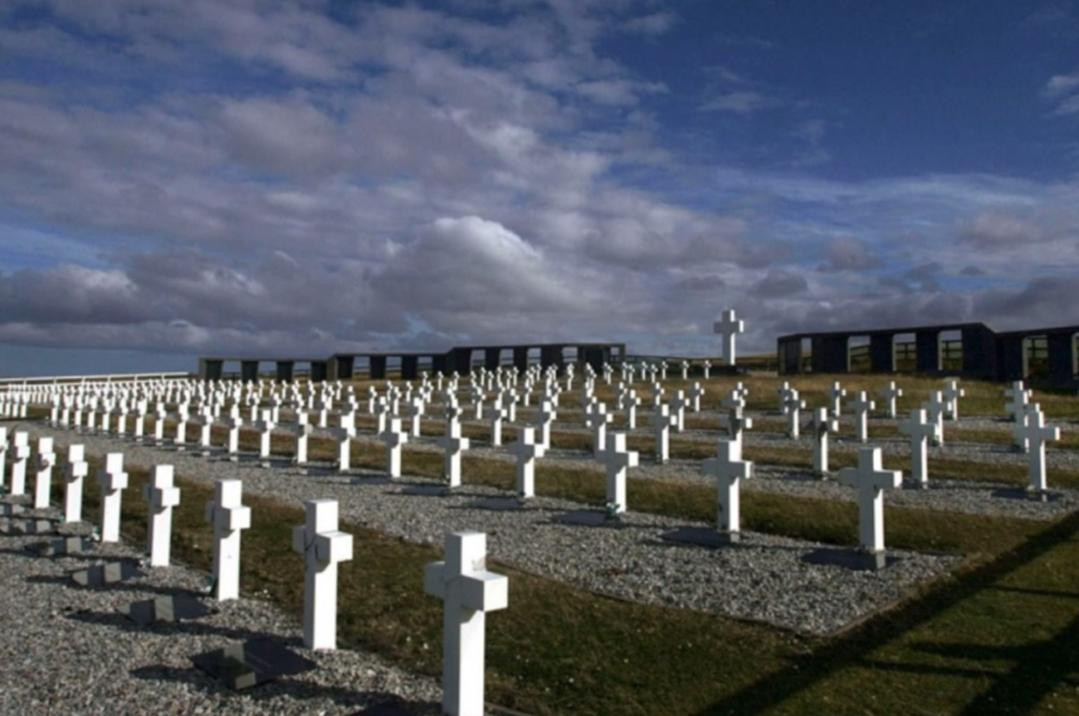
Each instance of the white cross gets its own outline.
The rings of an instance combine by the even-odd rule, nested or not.
[[[705,394],[706,391],[702,388],[700,382],[695,382],[689,391],[689,395],[691,399],[691,406],[694,413],[700,412],[700,407],[701,399]]]
[[[884,399],[888,417],[894,419],[897,417],[897,398],[902,397],[903,393],[902,389],[898,388],[895,381],[890,381],[888,385],[883,389],[879,393]]]
[[[710,372],[712,365],[711,360],[705,360],[703,363],[703,375],[705,380],[710,380]]]
[[[557,414],[549,400],[542,400],[537,416],[539,422],[537,426],[540,432],[540,437],[542,445],[546,449],[550,449],[550,428],[553,421],[557,418]]]
[[[855,399],[847,404],[854,410],[855,416],[856,437],[859,442],[864,443],[868,441],[868,418],[869,412],[875,408],[875,402],[869,399],[866,391],[860,391]]]
[[[1050,441],[1056,441],[1060,439],[1060,431],[1058,427],[1045,425],[1044,414],[1039,411],[1031,414],[1026,426],[1022,430],[1022,438],[1029,443],[1029,484],[1028,489],[1032,494],[1043,495],[1047,489],[1045,454],[1045,442]]]
[[[812,426],[814,432],[813,455],[813,468],[815,476],[823,478],[829,473],[828,437],[830,433],[837,433],[839,429],[838,421],[830,416],[826,408],[821,407],[814,410]]]
[[[151,566],[168,566],[170,561],[170,552],[172,509],[180,504],[180,490],[173,485],[174,471],[173,465],[159,465],[155,467],[151,483],[145,486],[143,492],[148,508],[148,545]]]
[[[841,407],[842,398],[846,397],[847,391],[841,387],[840,381],[835,381],[829,390],[828,396],[832,403],[830,414],[837,418],[841,416]]]
[[[544,456],[545,450],[542,444],[536,441],[535,429],[531,427],[519,428],[517,440],[508,446],[508,450],[516,456],[516,487],[518,495],[523,498],[529,498],[534,497],[534,468],[536,459]]]
[[[657,462],[661,464],[666,463],[669,459],[669,441],[670,429],[676,425],[677,417],[670,414],[670,407],[666,404],[660,404],[652,414],[650,421],[655,431],[656,443],[656,454]]]
[[[292,536],[292,550],[304,556],[305,566],[304,621],[304,646],[316,650],[332,650],[336,648],[337,582],[338,563],[353,559],[353,535],[338,530],[338,504],[336,500],[318,499],[305,501],[305,525],[294,526]]]
[[[729,408],[728,415],[723,418],[730,439],[741,447],[742,441],[743,431],[753,427],[753,421],[751,417],[744,416],[742,407],[735,405]]]
[[[11,490],[10,495],[15,496],[25,495],[25,486],[27,465],[31,452],[28,433],[19,431],[14,433],[12,452],[13,456],[11,479]]]
[[[297,423],[293,426],[293,430],[296,440],[296,446],[294,460],[295,464],[302,466],[307,464],[308,460],[308,453],[309,439],[313,429],[309,422],[309,418],[307,413],[300,410],[297,414]]]
[[[606,498],[609,510],[613,510],[617,514],[625,513],[627,507],[626,498],[626,478],[629,467],[636,467],[638,463],[638,452],[626,450],[626,434],[622,432],[616,432],[611,435],[605,450],[599,457],[605,466],[607,475]]]
[[[351,440],[356,434],[354,413],[347,413],[340,416],[338,428],[330,431],[338,441],[338,470],[341,472],[346,472],[350,470],[351,449]]]
[[[53,437],[39,437],[38,446],[34,496],[33,505],[34,509],[47,509],[50,503],[51,491],[52,473],[56,458],[53,447]]]
[[[119,542],[119,534],[121,511],[122,490],[126,489],[128,485],[128,474],[123,471],[123,453],[108,453],[106,459],[106,465],[98,474],[102,494],[101,503],[102,514],[101,519],[101,543]]]
[[[388,429],[378,434],[378,439],[386,445],[387,455],[387,471],[390,478],[395,479],[401,477],[401,462],[403,446],[408,442],[408,434],[402,431],[400,418],[390,418]]]
[[[675,428],[676,432],[681,433],[684,429],[684,418],[686,409],[689,407],[690,401],[686,396],[684,390],[678,390],[670,404],[675,412],[674,414],[676,419]]]
[[[502,432],[503,422],[506,418],[508,412],[503,405],[501,394],[495,400],[489,414],[489,418],[491,429],[491,446],[502,446]]]
[[[941,391],[931,391],[929,400],[921,406],[926,409],[928,419],[936,425],[936,429],[932,439],[934,445],[939,446],[943,445],[944,425],[943,417],[946,404],[943,399]]]
[[[1040,403],[1027,403],[1024,407],[1021,413],[1016,415],[1016,421],[1013,427],[1013,446],[1021,452],[1025,453],[1029,452],[1029,441],[1023,435],[1024,430],[1029,424],[1031,416],[1037,413],[1041,412]]]
[[[785,402],[788,420],[788,436],[792,439],[798,439],[800,435],[800,411],[806,407],[805,401],[801,400],[797,390],[792,388],[788,393],[787,399]]]
[[[722,312],[720,320],[715,322],[713,327],[714,333],[722,335],[724,355],[728,366],[736,366],[736,336],[744,332],[744,321],[736,318],[735,312],[732,308]]]
[[[424,593],[443,599],[443,638],[442,713],[463,716],[481,716],[484,712],[485,612],[506,609],[508,602],[508,578],[486,570],[486,534],[479,532],[447,533],[445,540],[445,560],[427,564],[424,571]]]
[[[444,476],[447,480],[451,488],[459,487],[461,483],[461,452],[470,448],[470,442],[468,438],[461,437],[460,430],[460,424],[453,420],[448,420],[445,434],[439,438],[437,442],[444,449]]]
[[[251,526],[251,508],[242,505],[242,481],[237,479],[215,481],[215,499],[207,503],[205,511],[206,521],[212,525],[214,533],[213,562],[212,570],[214,589],[214,598],[220,601],[230,600],[239,598],[240,541],[241,531]]]
[[[911,410],[910,419],[899,424],[900,433],[910,436],[910,446],[912,461],[911,476],[919,486],[924,489],[928,487],[928,462],[927,445],[929,440],[934,437],[937,428],[935,423],[927,419],[926,409]]]
[[[260,458],[267,459],[271,457],[271,444],[272,434],[277,422],[273,419],[271,410],[262,410],[262,419],[259,424],[260,432]]]
[[[942,392],[944,398],[946,402],[946,412],[950,420],[957,421],[959,418],[958,399],[965,396],[965,389],[959,387],[957,380],[951,380],[946,384],[946,388]]]
[[[1005,397],[1011,398],[1011,402],[1005,405],[1006,410],[1013,418],[1013,420],[1017,420],[1021,414],[1025,405],[1028,403],[1031,396],[1029,391],[1026,390],[1022,381],[1013,381],[1012,387],[1003,391]]]
[[[703,473],[715,478],[717,491],[717,528],[729,542],[738,542],[740,538],[740,480],[751,478],[753,473],[753,462],[742,460],[741,445],[732,440],[718,440],[717,456],[704,461],[701,468]]]
[[[681,376],[683,381],[688,380],[689,361],[682,360],[680,365],[681,369]]]
[[[883,489],[896,489],[902,485],[902,471],[882,469],[881,451],[879,447],[864,447],[859,449],[857,467],[842,468],[837,476],[840,483],[854,488],[858,492],[859,514],[859,536],[861,549],[872,555],[882,555],[884,551],[884,532]]]
[[[625,409],[627,420],[627,428],[633,431],[637,426],[637,409],[641,404],[641,400],[638,396],[635,389],[629,389],[624,399]]]
[[[83,481],[88,474],[89,464],[84,460],[85,450],[82,444],[68,446],[68,462],[66,471],[65,512],[64,521],[68,523],[81,521]]]
[[[612,421],[613,416],[607,413],[605,404],[601,403],[591,403],[586,413],[586,425],[593,431],[593,442],[594,454],[597,458],[603,453],[606,448],[606,431],[607,425]]]

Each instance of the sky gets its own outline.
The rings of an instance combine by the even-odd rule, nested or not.
[[[196,355],[325,356],[346,350],[444,350],[454,344],[625,340],[633,354],[719,355],[711,323],[728,307],[747,322],[739,353],[773,352],[778,334],[978,320],[1000,329],[1079,323],[1079,4],[1072,2],[748,2],[721,0],[446,0],[442,2],[46,0],[0,2],[0,375],[194,369]]]

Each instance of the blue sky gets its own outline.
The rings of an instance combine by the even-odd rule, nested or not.
[[[1079,251],[1079,7],[1069,2],[863,3],[458,0],[439,3],[257,2],[202,0],[180,3],[60,0],[3,3],[0,21],[0,374],[193,367],[196,354],[326,355],[341,350],[447,347],[472,342],[569,339],[625,340],[639,353],[719,351],[709,326],[722,308],[735,307],[748,323],[742,351],[773,350],[775,335],[798,330],[978,320],[1003,328],[1079,322],[1074,287]]]

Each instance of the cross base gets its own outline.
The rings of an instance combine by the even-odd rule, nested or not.
[[[869,552],[862,550],[858,550],[853,553],[853,567],[857,569],[873,571],[878,571],[884,569],[887,563],[886,552],[882,550],[878,552]]]
[[[717,542],[721,545],[731,545],[738,544],[742,541],[740,531],[733,531],[719,530],[717,533]]]
[[[1025,490],[1027,498],[1032,501],[1045,503],[1050,501],[1051,497],[1050,491],[1036,488],[1032,488],[1028,486]]]

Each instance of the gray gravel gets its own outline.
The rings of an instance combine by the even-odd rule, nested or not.
[[[206,582],[206,574],[182,567],[143,569],[144,576],[100,590],[71,586],[66,574],[98,561],[141,557],[132,546],[95,544],[83,555],[48,558],[30,555],[24,547],[43,538],[2,536],[0,540],[0,569],[5,575],[6,588],[0,594],[0,714],[114,714],[125,713],[166,714],[229,713],[345,714],[394,699],[420,713],[439,713],[440,689],[434,680],[410,675],[374,655],[350,649],[328,653],[305,650],[299,637],[300,627],[268,602],[256,597],[218,604],[205,597],[204,602],[220,611],[198,620],[146,628],[136,626],[116,611],[123,605],[164,594],[197,592]],[[319,668],[244,692],[229,691],[192,665],[190,656],[249,638],[270,636],[284,640],[295,651],[317,662]]]
[[[391,482],[377,472],[357,470],[351,475],[303,475],[293,467],[262,468],[250,462],[235,463],[165,450],[100,436],[70,435],[61,430],[49,430],[60,446],[72,441],[85,443],[92,454],[123,449],[128,464],[145,466],[171,462],[181,476],[206,481],[224,477],[242,478],[246,490],[294,503],[316,497],[340,500],[342,518],[415,542],[441,544],[445,531],[469,529],[486,531],[491,557],[521,569],[623,599],[690,608],[769,623],[811,634],[829,634],[902,598],[912,586],[950,570],[961,561],[958,557],[896,551],[896,561],[880,573],[864,572],[833,563],[847,553],[834,547],[750,532],[741,546],[719,549],[673,543],[663,537],[673,532],[710,533],[710,526],[630,511],[620,527],[565,524],[561,520],[588,507],[561,499],[535,498],[522,509],[504,509],[517,504],[505,491],[469,485],[447,496],[436,481],[410,477]]]

